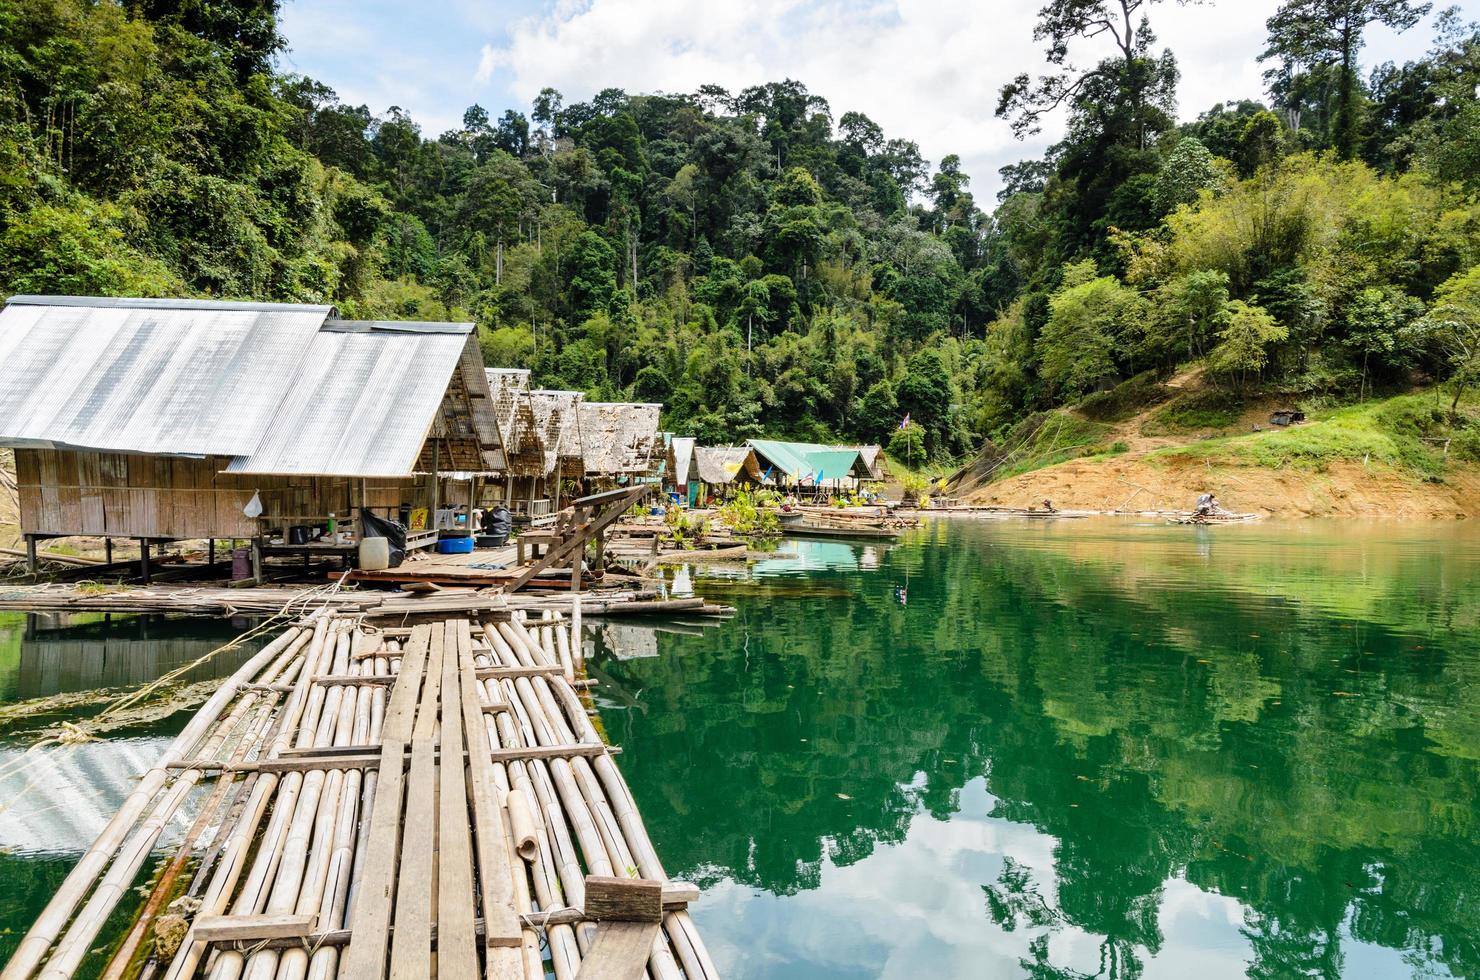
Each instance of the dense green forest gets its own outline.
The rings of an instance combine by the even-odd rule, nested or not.
[[[1480,28],[1452,9],[1438,14],[1430,53],[1406,65],[1363,63],[1363,34],[1375,24],[1412,30],[1430,8],[1403,0],[1287,0],[1269,22],[1265,94],[1177,115],[1178,62],[1153,34],[1156,0],[1050,0],[1040,13],[1032,58],[1044,71],[1006,85],[994,110],[1023,135],[1065,118],[1063,138],[1042,157],[1004,168],[997,201],[976,200],[957,156],[930,163],[903,134],[886,134],[857,107],[840,112],[797,80],[684,94],[631,94],[611,88],[582,103],[546,88],[528,114],[468,107],[460,129],[431,137],[400,109],[344,105],[324,82],[278,72],[277,0],[13,0],[0,7],[0,291],[164,295],[334,302],[346,316],[476,320],[489,364],[531,367],[539,384],[667,404],[666,425],[716,443],[765,434],[918,444],[935,456],[958,455],[1032,413],[1196,360],[1222,390],[1337,402],[1444,380],[1459,394],[1480,372]],[[1069,47],[1103,50],[1099,63],[1075,69]]]

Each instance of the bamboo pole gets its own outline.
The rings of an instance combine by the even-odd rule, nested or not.
[[[128,831],[138,820],[144,809],[164,785],[170,771],[162,764],[148,771],[64,881],[21,942],[1,975],[0,980],[28,980],[77,907],[107,865]],[[301,630],[290,629],[241,666],[208,700],[163,753],[161,763],[188,753],[216,721],[242,685],[259,672],[299,637]],[[78,945],[84,946],[91,940],[90,936]]]
[[[247,803],[245,816],[232,828],[222,852],[226,859],[217,869],[202,899],[200,914],[221,914],[226,910],[253,847],[256,832],[282,778],[279,774],[267,773],[258,777]],[[287,747],[307,706],[307,694],[321,649],[324,634],[328,627],[328,616],[316,618],[308,649],[297,666],[297,682],[284,707],[280,722],[265,752],[266,757],[276,756]],[[178,980],[193,975],[206,951],[206,943],[194,939],[192,929],[172,960],[165,975],[167,980]],[[248,889],[261,889],[259,877],[255,865],[248,880]],[[279,819],[279,811],[275,809],[267,832],[271,836],[275,824]]]

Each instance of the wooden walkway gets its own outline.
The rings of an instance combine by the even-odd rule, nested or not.
[[[668,880],[609,747],[603,744],[579,696],[573,635],[556,613],[528,620],[521,611],[480,622],[457,618],[406,627],[375,628],[373,620],[321,611],[279,637],[238,671],[187,726],[160,765],[147,774],[26,936],[0,979],[72,976],[146,860],[160,831],[199,781],[212,781],[198,816],[159,878],[138,922],[103,975],[116,978],[141,965],[159,977],[268,978],[485,978],[581,980],[713,978],[719,976],[686,910],[698,889]],[[194,863],[186,901],[163,906]]]

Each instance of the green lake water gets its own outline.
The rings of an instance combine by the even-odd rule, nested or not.
[[[611,644],[634,658],[603,663],[602,714],[669,874],[699,881],[707,893],[693,912],[727,978],[1268,977],[1480,976],[1480,535],[1458,524],[1391,529],[1315,524],[1195,528],[1102,521],[1013,522],[938,522],[889,548],[822,542],[787,543],[799,558],[760,565],[750,576],[692,579],[703,594],[737,606],[735,621],[699,636],[658,634],[656,645],[614,633]]]
[[[737,617],[717,628],[590,623],[601,716],[669,874],[705,887],[694,914],[726,978],[783,978],[1480,977],[1480,527],[1272,524],[1211,528],[1071,520],[1044,523],[939,521],[888,546],[798,541],[781,546],[795,555],[742,571],[711,566],[678,571],[673,584],[737,606]],[[183,722],[180,715],[80,747],[27,781],[0,780],[0,963],[124,792]],[[52,696],[187,662],[241,627],[212,621],[53,622],[0,617],[0,704]],[[26,737],[0,729],[0,768],[20,754]]]

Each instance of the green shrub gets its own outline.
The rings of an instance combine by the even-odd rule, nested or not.
[[[738,534],[776,534],[779,530],[779,519],[775,511],[759,506],[759,502],[749,490],[741,489],[719,509],[718,516],[722,523]]]
[[[1118,422],[1123,421],[1150,407],[1165,401],[1174,395],[1174,390],[1161,383],[1155,371],[1148,371],[1131,378],[1108,390],[1092,394],[1079,403],[1077,409],[1079,413],[1092,420],[1104,422]]]
[[[1145,434],[1152,435],[1224,429],[1237,423],[1244,407],[1243,399],[1232,392],[1221,389],[1211,389],[1178,398],[1155,413],[1142,429]]]

